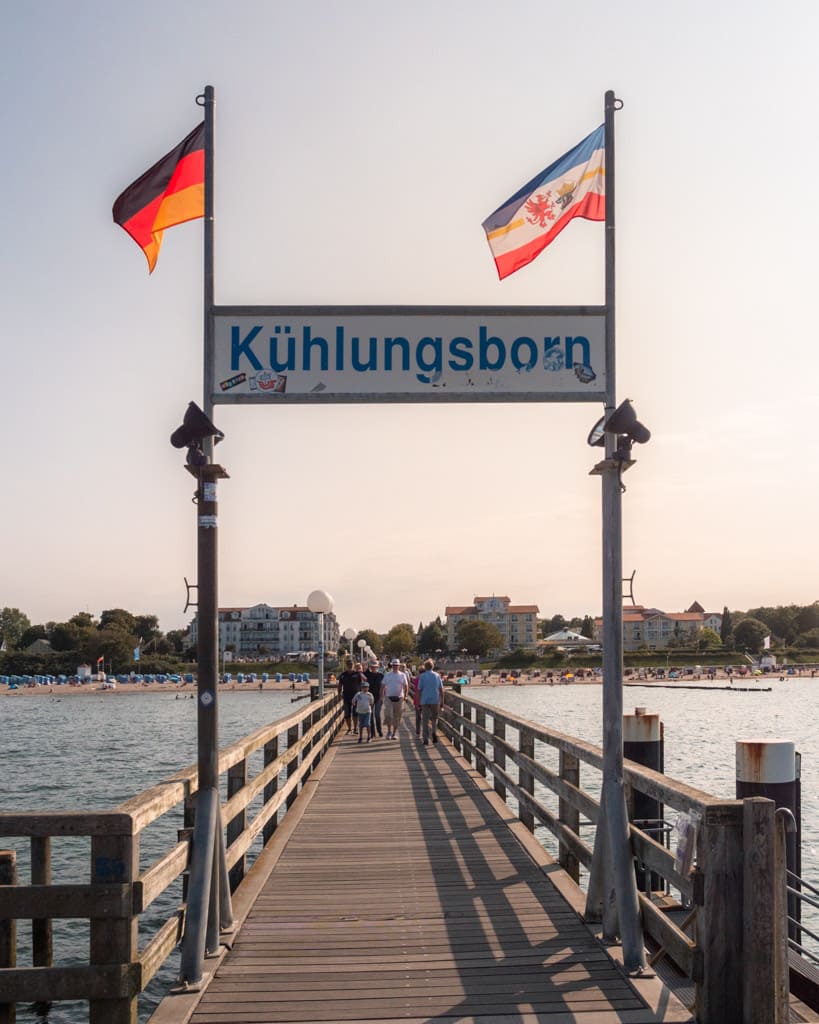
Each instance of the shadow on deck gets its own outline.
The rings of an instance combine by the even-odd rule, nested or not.
[[[691,1015],[656,978],[629,979],[616,961],[619,950],[604,947],[580,918],[583,894],[548,856],[481,777],[470,769],[446,742],[424,747],[404,721],[399,742],[379,738],[362,745],[352,736],[340,735],[234,898],[234,910],[241,925],[229,949],[213,962],[202,992],[166,997],[151,1019],[151,1024],[282,1024],[286,1022],[474,1022],[498,1024],[581,1021],[622,1022],[690,1021]]]

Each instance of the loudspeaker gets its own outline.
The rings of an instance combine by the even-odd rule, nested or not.
[[[224,439],[224,434],[215,426],[195,403],[191,401],[188,406],[184,416],[182,425],[173,432],[170,438],[172,446],[179,449],[197,445],[204,439],[211,436],[215,437],[215,444]]]
[[[603,427],[603,432],[624,435],[634,442],[642,444],[647,442],[651,436],[650,430],[638,421],[636,413],[631,404],[630,400],[626,399],[606,421]]]

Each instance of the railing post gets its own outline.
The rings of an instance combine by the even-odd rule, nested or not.
[[[229,800],[248,784],[248,768],[246,758],[242,760],[228,769],[227,778],[227,799]],[[247,825],[247,816],[246,809],[242,809],[237,815],[228,822],[226,839],[228,848],[235,840],[241,836]],[[246,857],[244,854],[228,872],[230,891],[234,892],[244,877],[246,869]]]
[[[137,834],[93,835],[91,843],[91,884],[132,883],[139,870],[139,839]],[[131,914],[123,918],[92,918],[90,922],[90,965],[126,966],[138,960],[138,916]],[[89,1024],[137,1024],[137,992],[114,999],[94,999],[89,1001]]]
[[[462,746],[460,738],[462,729],[460,719],[463,714],[463,701],[461,697],[461,688],[456,684],[452,689],[452,705],[455,718],[453,722],[452,737],[453,746],[458,753],[462,753]]]
[[[562,780],[578,788],[580,784],[580,761],[576,756],[561,749],[559,753],[559,775]],[[576,834],[579,834],[580,822],[580,812],[569,801],[559,798],[558,805],[558,815],[559,821]],[[559,843],[558,858],[560,865],[575,882],[579,882],[580,874],[580,863],[576,857],[563,842]]]
[[[477,754],[475,759],[478,772],[485,778],[487,773],[485,758],[486,742],[482,736],[477,735],[475,741],[476,750],[485,756],[482,757]],[[475,712],[475,717],[476,725],[484,729],[486,728],[486,715],[483,708],[476,707]]]
[[[788,939],[789,932],[788,911],[787,838],[787,833],[797,831],[796,819],[788,809],[777,809],[775,817],[774,864],[774,948],[776,960],[775,980],[776,984],[776,1024],[785,1024],[790,1018],[789,1004],[790,986],[790,979]]]
[[[300,726],[297,724],[287,729],[287,747],[288,751],[297,745],[300,737]],[[299,764],[299,756],[289,760],[287,767],[287,776],[288,780],[297,772]],[[297,796],[297,786],[286,797],[286,807],[289,811]]]
[[[16,968],[16,921],[12,919],[0,920],[0,968]],[[18,881],[15,850],[0,850],[0,885],[16,885]],[[0,1003],[0,1024],[15,1024],[16,1018],[16,1003]]]
[[[505,724],[497,715],[493,715],[493,736],[498,740],[505,740],[506,733]],[[506,764],[506,757],[505,752],[496,742],[493,746],[493,763],[503,770]],[[495,792],[505,801],[506,799],[506,786],[499,778],[496,773],[493,773],[494,777],[493,784]]]
[[[534,734],[530,729],[521,728],[519,732],[519,752],[534,761]],[[519,768],[519,787],[532,796],[534,795],[534,776],[529,772]],[[534,816],[532,812],[519,805],[518,813],[521,821],[530,832],[534,832]]]
[[[467,763],[471,764],[473,759],[472,752],[470,744],[475,740],[471,728],[472,712],[471,705],[466,706],[462,698],[459,702],[461,716],[460,731],[464,739],[462,746],[463,755]]]
[[[51,967],[53,962],[53,931],[51,919],[43,918],[32,920],[32,964],[36,967]],[[30,845],[31,853],[31,885],[50,885],[52,880],[51,861],[51,836],[32,837]]]
[[[743,966],[743,1024],[765,1024],[780,1021],[776,1014],[775,886],[775,805],[772,800],[756,797],[743,800],[743,909],[742,944]],[[780,1023],[787,1024],[787,1016]]]
[[[740,801],[710,804],[705,808],[697,848],[698,883],[701,887],[697,900],[696,934],[698,938],[696,1009],[699,1024],[724,1024],[742,1021],[743,980],[742,973],[742,919],[743,897],[742,858],[742,805]]]
[[[263,746],[263,766],[266,767],[279,757],[279,739],[277,735]],[[276,830],[278,825],[278,813],[263,826],[263,846],[268,843]],[[266,805],[276,794],[279,785],[278,774],[272,780],[265,785],[263,792],[263,800]]]

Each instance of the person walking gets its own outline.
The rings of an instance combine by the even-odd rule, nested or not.
[[[424,661],[424,670],[418,678],[417,685],[418,697],[421,709],[423,728],[423,745],[428,745],[431,734],[433,744],[437,744],[437,724],[438,716],[443,699],[443,684],[440,675],[434,671],[434,663],[431,658]]]
[[[352,711],[352,705],[354,696],[362,687],[364,676],[360,671],[355,671],[352,659],[347,659],[345,670],[340,674],[338,680],[338,693],[342,697],[344,708],[344,719],[347,726],[347,734],[352,732],[354,723],[357,732],[357,721],[353,722]]]
[[[415,731],[416,737],[421,738],[421,725],[422,719],[420,701],[420,697],[418,689],[419,676],[414,676],[409,683],[411,696],[415,713]]]
[[[370,661],[365,676],[369,684],[369,688],[374,700],[374,704],[372,712],[372,721],[371,736],[377,732],[378,736],[383,738],[382,723],[382,712],[383,698],[382,687],[384,676],[379,670],[377,661]]]
[[[400,669],[400,660],[394,657],[390,664],[390,669],[384,676],[382,686],[384,698],[384,723],[387,728],[387,739],[396,739],[398,726],[400,725],[403,704],[408,692],[408,685],[407,676]]]
[[[352,708],[357,717],[359,737],[358,744],[362,743],[364,730],[367,729],[368,735],[367,743],[372,740],[372,731],[371,718],[374,701],[369,689],[369,683],[365,677],[360,690],[353,696]]]

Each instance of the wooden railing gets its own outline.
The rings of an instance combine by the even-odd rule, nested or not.
[[[16,1003],[48,1003],[65,1000],[88,1000],[90,1024],[134,1024],[137,1018],[137,998],[180,941],[184,926],[184,883],[181,903],[156,916],[148,938],[140,941],[140,918],[186,871],[190,860],[198,771],[193,765],[108,812],[28,812],[0,814],[0,846],[8,836],[30,839],[30,881],[19,883],[14,851],[0,851],[0,1024],[14,1021]],[[332,741],[342,721],[339,698],[335,694],[313,701],[292,716],[261,728],[219,752],[218,767],[226,797],[221,809],[226,835],[226,856],[232,892],[242,881],[255,848],[266,844]],[[52,884],[52,845],[68,837],[90,839],[89,881]],[[88,963],[54,966],[52,921],[71,918],[87,921],[90,934]],[[146,829],[161,819],[169,836],[176,832],[176,843],[145,867],[140,867],[140,840]],[[17,965],[16,923],[31,921],[31,964]],[[76,961],[78,951],[72,948],[70,958]]]
[[[774,801],[764,799],[722,800],[628,760],[623,770],[633,855],[655,892],[639,893],[643,929],[657,947],[654,959],[667,955],[695,984],[697,1020],[702,1024],[781,1019],[783,986],[787,998],[787,983],[778,967],[776,919],[784,913],[784,882],[775,869],[776,826]],[[599,920],[595,899],[592,834],[600,815],[599,795],[603,760],[602,748],[535,724],[454,690],[446,690],[442,729],[463,757],[492,782],[496,793],[515,804],[519,818],[530,831],[542,825],[556,840],[558,862],[577,883],[581,867],[589,871],[586,920]],[[640,792],[684,816],[694,830],[691,865],[682,867],[676,851],[633,823],[633,793]],[[670,908],[689,910],[679,927],[669,916]]]

